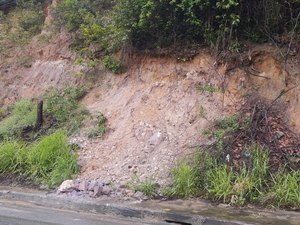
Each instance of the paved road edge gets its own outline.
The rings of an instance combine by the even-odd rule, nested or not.
[[[201,225],[231,225],[246,224],[248,223],[237,221],[228,221],[216,218],[212,218],[199,215],[192,215],[180,213],[167,212],[158,210],[154,210],[149,208],[142,208],[134,207],[134,205],[120,204],[111,203],[95,201],[91,200],[81,199],[77,200],[72,198],[59,197],[54,195],[50,195],[37,193],[25,193],[8,190],[0,190],[0,199],[12,201],[16,201],[29,203],[40,206],[46,207],[63,209],[79,211],[89,213],[96,213],[108,215],[115,215],[124,217],[128,217],[144,219],[153,219],[159,221],[173,221],[180,222],[184,224]]]

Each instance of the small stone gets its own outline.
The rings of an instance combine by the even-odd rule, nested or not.
[[[163,136],[161,132],[158,132],[154,133],[151,137],[148,142],[150,145],[155,146],[159,145],[163,140]]]
[[[67,180],[63,182],[59,187],[57,192],[60,193],[62,193],[69,192],[73,190],[75,185],[74,186],[74,181],[72,180]]]
[[[139,192],[135,192],[132,197],[137,199],[141,199],[145,196],[144,195],[142,192],[138,191]]]
[[[87,190],[88,188],[88,191],[93,191],[95,187],[98,183],[97,181],[93,180],[92,180],[88,186]]]
[[[93,191],[92,197],[98,197],[102,195],[102,193],[103,187],[99,185],[96,185],[94,188],[94,193]]]
[[[280,131],[276,131],[275,134],[277,139],[281,139],[285,134],[284,133]]]
[[[121,182],[119,185],[120,190],[121,189],[123,189],[127,188],[127,182]]]
[[[102,189],[102,194],[105,195],[110,195],[112,192],[112,188],[108,186],[104,186]]]
[[[85,180],[83,181],[79,184],[78,189],[80,191],[86,191],[88,186],[87,180],[86,182]]]

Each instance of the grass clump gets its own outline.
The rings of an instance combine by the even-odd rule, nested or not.
[[[282,170],[276,174],[272,177],[273,186],[271,189],[269,203],[279,207],[300,207],[300,171],[294,171],[294,170],[290,172]]]
[[[58,131],[48,136],[44,137],[37,143],[32,145],[27,156],[28,170],[30,177],[35,180],[48,184],[50,187],[59,184],[66,179],[72,177],[70,176],[78,171],[77,160],[75,155],[71,153],[71,148],[68,146],[67,137],[63,131]]]
[[[16,141],[6,141],[0,144],[0,175],[7,174],[18,174],[24,172],[23,169],[25,168],[26,162],[26,145],[23,144]]]
[[[157,190],[159,186],[154,180],[153,178],[148,178],[142,181],[140,179],[136,174],[131,180],[131,181],[127,183],[127,188],[134,190],[134,192],[141,192],[146,196],[151,197],[155,197],[159,194],[157,194]]]
[[[198,177],[194,168],[184,161],[181,161],[178,166],[173,169],[172,172],[173,184],[171,189],[170,190],[170,194],[173,195],[185,198],[188,197],[195,195],[197,193],[197,189]]]
[[[99,115],[97,117],[97,124],[93,129],[89,131],[88,136],[88,138],[93,139],[97,138],[98,137],[102,138],[105,134],[107,130],[106,126],[107,118],[103,115],[105,114],[99,113]]]
[[[70,146],[68,144],[66,134],[62,131],[58,131],[48,136],[41,137],[41,140],[36,143],[30,145],[26,145],[16,141],[4,141],[0,146],[0,175],[13,175],[26,177],[35,183],[39,184],[41,183],[46,184],[50,187],[54,187],[58,185],[63,181],[70,178],[78,172],[77,157],[72,151]]]
[[[136,193],[137,191],[141,192],[145,195],[149,197],[155,197],[157,194],[156,190],[157,188],[157,184],[152,180],[154,179],[147,179],[143,181],[138,184],[137,185],[135,188]]]
[[[4,119],[0,122],[0,141],[1,139],[14,138],[20,138],[22,131],[23,128],[30,127],[34,126],[36,121],[36,107],[31,101],[27,100],[21,100],[14,105],[9,115]]]

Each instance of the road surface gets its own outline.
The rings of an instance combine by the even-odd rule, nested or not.
[[[137,219],[126,218],[109,216],[96,214],[90,214],[63,210],[40,207],[32,205],[20,203],[1,201],[0,204],[0,225],[151,225],[164,225],[169,224],[164,222],[144,221]]]

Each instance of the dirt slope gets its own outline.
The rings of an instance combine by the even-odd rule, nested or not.
[[[216,85],[220,82],[219,77],[213,67],[213,61],[207,53],[203,53],[189,63],[178,63],[174,60],[161,58],[145,58],[142,63],[134,65],[126,74],[115,78],[112,87],[105,88],[101,87],[96,88],[87,95],[83,102],[93,114],[103,112],[108,119],[109,131],[104,139],[92,142],[83,137],[75,138],[83,143],[83,149],[79,152],[82,168],[80,177],[92,179],[99,178],[112,179],[113,181],[128,180],[135,174],[142,179],[151,176],[163,182],[168,175],[169,170],[174,164],[177,159],[193,151],[197,145],[208,141],[203,134],[210,123],[223,114],[223,94],[219,92],[215,93],[200,93],[196,88],[200,83]]]
[[[108,119],[108,131],[103,139],[89,140],[86,135],[93,126],[95,121],[87,119],[80,135],[74,136],[71,141],[77,143],[83,148],[78,151],[81,168],[80,179],[94,179],[111,180],[115,182],[126,182],[136,175],[141,179],[152,177],[162,183],[168,180],[170,169],[180,158],[194,151],[197,146],[213,141],[203,134],[216,119],[239,110],[244,103],[244,97],[254,94],[259,95],[269,100],[273,100],[279,96],[282,91],[295,87],[279,99],[286,108],[286,118],[294,130],[300,132],[299,105],[300,91],[298,87],[300,66],[297,55],[289,57],[285,66],[278,56],[278,50],[270,46],[255,46],[250,48],[249,52],[237,56],[237,58],[247,56],[252,62],[244,67],[242,62],[231,66],[233,60],[228,60],[218,64],[216,60],[206,50],[202,50],[194,59],[188,62],[179,62],[175,59],[165,58],[155,58],[138,56],[133,60],[130,69],[124,74],[117,76],[102,71],[93,81],[93,87],[82,102],[90,111],[94,115],[101,111]],[[74,65],[75,54],[69,50],[70,36],[64,33],[60,33],[50,38],[47,43],[34,39],[31,44],[21,51],[13,51],[7,58],[0,61],[0,105],[8,106],[17,100],[23,98],[36,98],[49,88],[80,83],[90,83],[90,79],[84,80],[73,75],[80,72],[84,67]],[[29,66],[24,66],[24,56],[29,56]],[[211,89],[212,93],[206,90],[199,91],[199,85],[203,89]],[[225,92],[220,91],[224,87]]]

